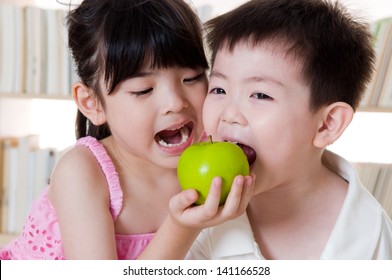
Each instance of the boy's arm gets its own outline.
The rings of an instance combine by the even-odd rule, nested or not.
[[[251,197],[253,193],[254,183],[255,176],[237,176],[234,181],[227,199],[224,205],[219,206],[219,202],[221,189],[221,179],[218,177],[214,178],[205,204],[197,206],[191,206],[196,201],[198,196],[196,190],[190,190],[184,191],[173,197],[170,203],[170,213],[150,243],[142,253],[138,259],[184,259],[189,249],[200,232],[204,228],[211,227],[237,217],[244,213]]]

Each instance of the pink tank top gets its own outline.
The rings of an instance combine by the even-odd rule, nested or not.
[[[26,260],[65,259],[60,232],[55,210],[49,200],[47,195],[48,189],[46,189],[41,196],[32,207],[23,227],[21,234],[6,246],[0,249],[0,259],[24,259]],[[103,170],[109,187],[110,197],[110,210],[114,221],[116,220],[121,210],[123,203],[123,195],[118,176],[112,161],[103,146],[97,139],[88,136],[78,140],[76,144],[78,146],[83,145],[89,148],[96,158]],[[118,259],[127,260],[136,259],[148,244],[154,235],[153,233],[132,235],[115,234]]]

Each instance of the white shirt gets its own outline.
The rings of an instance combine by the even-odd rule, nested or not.
[[[362,186],[355,168],[343,158],[329,151],[325,151],[323,157],[324,164],[343,178],[349,183],[347,195],[335,225],[320,258],[327,260],[364,260],[379,259],[392,260],[392,222],[377,200]],[[251,259],[265,259],[260,252],[252,231],[247,215],[245,214],[240,217],[215,227],[206,229],[201,232],[187,255],[187,259],[230,259],[234,260]]]

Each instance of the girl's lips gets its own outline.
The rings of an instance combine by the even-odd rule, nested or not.
[[[155,139],[160,149],[167,153],[175,155],[177,154],[181,154],[186,148],[192,144],[193,138],[193,128],[194,126],[193,122],[189,122],[180,127],[164,130],[159,132],[155,135]]]

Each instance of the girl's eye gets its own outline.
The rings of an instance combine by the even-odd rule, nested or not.
[[[153,88],[149,88],[141,91],[132,91],[131,94],[133,95],[140,96],[145,95],[149,93],[153,90]]]
[[[208,92],[210,93],[208,94],[226,94],[225,90],[221,88],[214,88]]]
[[[189,78],[184,79],[183,82],[185,83],[189,83],[201,80],[205,77],[205,73],[203,72],[201,73],[196,76]]]
[[[262,93],[254,93],[256,94],[252,94],[251,97],[253,97],[257,99],[268,100],[268,99],[272,99],[269,95]]]

